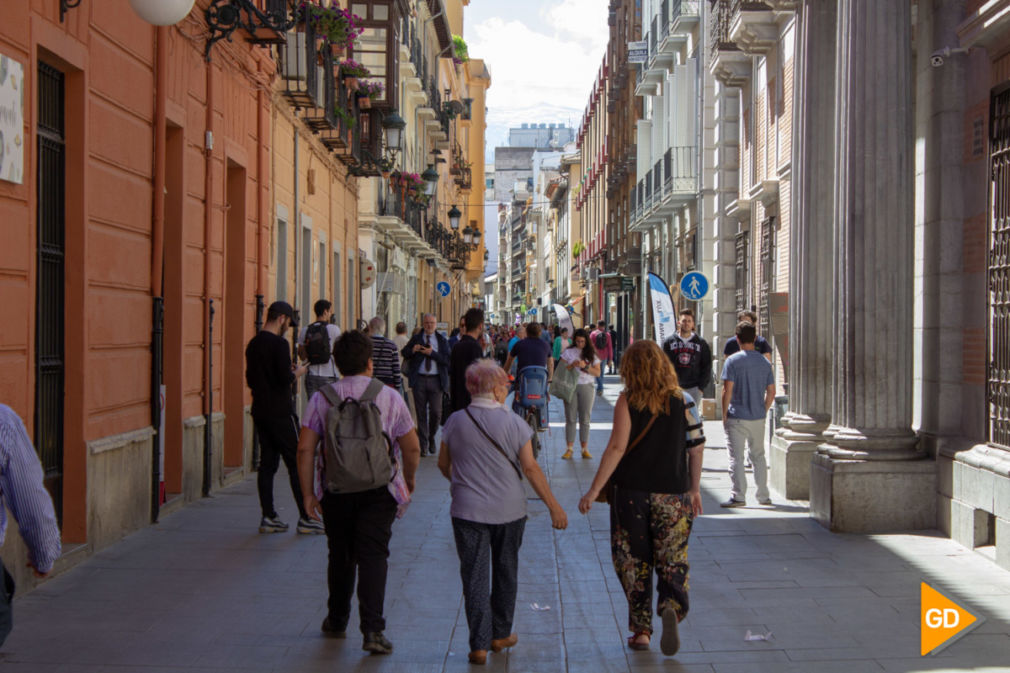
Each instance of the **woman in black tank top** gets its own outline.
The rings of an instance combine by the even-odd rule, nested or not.
[[[652,630],[652,570],[657,574],[658,609],[663,622],[662,653],[673,656],[679,648],[678,623],[686,616],[689,606],[687,590],[687,545],[694,518],[702,513],[700,486],[704,440],[701,422],[693,400],[682,391],[670,361],[655,342],[644,340],[633,343],[622,357],[621,375],[626,387],[616,405],[612,433],[593,483],[578,505],[581,512],[587,513],[601,491],[607,489],[611,512],[611,543],[614,565],[629,604],[630,649],[648,649]]]

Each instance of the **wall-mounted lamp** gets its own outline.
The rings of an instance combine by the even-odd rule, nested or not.
[[[158,26],[164,26],[173,25],[183,20],[192,10],[195,0],[130,0],[131,6],[136,14],[147,23]]]

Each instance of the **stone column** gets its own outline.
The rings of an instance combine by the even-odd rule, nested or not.
[[[810,461],[830,420],[834,321],[832,306],[832,278],[827,272],[832,266],[835,158],[835,59],[837,4],[821,0],[803,0],[798,12],[798,29],[794,79],[794,112],[792,189],[793,213],[790,241],[789,338],[789,412],[785,417],[770,450],[771,486],[790,499],[809,499]]]
[[[935,466],[917,450],[917,438],[911,429],[912,405],[913,229],[913,144],[910,13],[908,0],[838,0],[836,83],[836,158],[834,262],[834,362],[831,425],[811,464],[811,515],[822,524],[838,531],[865,532],[935,527]]]

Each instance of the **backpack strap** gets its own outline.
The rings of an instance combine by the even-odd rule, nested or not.
[[[380,392],[385,385],[383,382],[376,378],[372,378],[359,399],[360,402],[374,402]]]
[[[332,406],[338,406],[341,401],[339,395],[336,391],[330,384],[327,384],[318,390],[323,393],[325,398],[330,404]]]

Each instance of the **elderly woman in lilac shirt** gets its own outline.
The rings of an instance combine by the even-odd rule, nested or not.
[[[518,554],[526,522],[526,495],[521,482],[523,473],[548,508],[554,529],[565,529],[568,518],[555,499],[532,452],[530,427],[517,415],[503,405],[509,390],[508,376],[493,360],[480,359],[466,369],[466,386],[472,397],[471,405],[452,414],[443,429],[438,467],[451,484],[451,514],[460,567],[469,632],[469,662],[476,664],[485,664],[488,649],[497,652],[516,644],[518,636],[511,632],[517,591]]]

